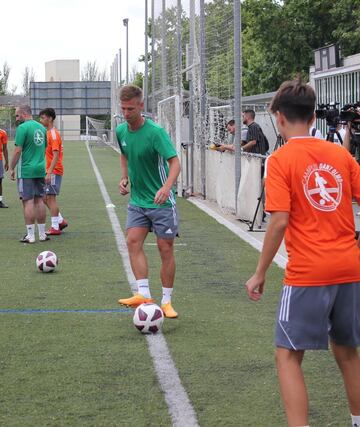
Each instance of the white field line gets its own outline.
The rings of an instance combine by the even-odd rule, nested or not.
[[[260,252],[261,252],[263,246],[262,242],[258,240],[248,233],[242,230],[242,229],[223,217],[218,213],[213,210],[199,200],[194,198],[189,198],[188,200],[206,213],[213,218],[218,222],[223,225],[231,231],[249,244]],[[280,268],[285,269],[287,261],[287,258],[282,255],[277,253],[273,260]]]
[[[198,423],[194,409],[182,384],[172,358],[165,339],[162,333],[146,336],[149,351],[153,361],[156,373],[166,401],[174,427],[197,427]],[[86,146],[95,175],[102,195],[104,200],[115,237],[118,250],[123,262],[129,284],[130,284],[132,291],[136,291],[136,283],[135,278],[132,272],[125,238],[123,233],[117,216],[111,200],[108,193],[101,175],[99,171],[89,148],[88,142],[86,142]]]

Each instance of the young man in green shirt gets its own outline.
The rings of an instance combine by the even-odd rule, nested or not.
[[[43,198],[45,195],[45,151],[47,142],[46,137],[46,129],[39,123],[33,120],[31,110],[28,105],[18,106],[15,113],[17,126],[15,141],[15,149],[10,163],[9,174],[11,179],[15,181],[15,168],[17,165],[17,183],[19,195],[23,205],[24,215],[27,232],[27,234],[19,241],[23,243],[35,243],[35,221],[37,221],[40,241],[46,241],[50,239],[45,233],[46,210]]]
[[[173,243],[178,231],[178,217],[174,193],[172,188],[180,172],[180,163],[175,149],[166,131],[158,125],[149,119],[145,119],[141,114],[144,106],[142,90],[136,86],[129,85],[122,87],[120,93],[120,103],[123,115],[126,121],[118,126],[116,130],[117,138],[121,152],[120,158],[122,175],[119,185],[119,190],[122,195],[130,194],[126,227],[127,231],[127,243],[131,265],[137,283],[138,291],[133,297],[119,300],[120,304],[132,307],[136,307],[142,303],[155,301],[151,298],[149,286],[147,259],[143,249],[144,242],[149,231],[154,231],[162,262],[160,273],[163,293],[161,306],[165,316],[169,318],[176,318],[178,315],[171,305],[171,298],[175,275],[175,262],[173,250]],[[128,186],[130,180],[130,192]]]

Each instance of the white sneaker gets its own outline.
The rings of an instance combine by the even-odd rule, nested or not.
[[[45,234],[41,235],[39,235],[39,240],[40,242],[49,241],[50,239],[50,237],[49,237]]]
[[[20,242],[25,243],[35,243],[35,237],[33,236],[25,235],[21,240],[20,238]]]

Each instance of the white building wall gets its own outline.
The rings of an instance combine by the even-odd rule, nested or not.
[[[73,60],[58,60],[50,61],[45,63],[45,79],[50,82],[53,81],[80,81],[80,61],[75,59]],[[55,125],[60,131],[63,139],[66,140],[80,140],[80,115],[63,115],[57,117]]]

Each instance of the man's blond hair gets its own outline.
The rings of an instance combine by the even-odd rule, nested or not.
[[[124,85],[120,90],[119,95],[120,101],[129,101],[135,98],[139,98],[139,99],[142,103],[143,99],[143,93],[141,88],[135,85]]]

